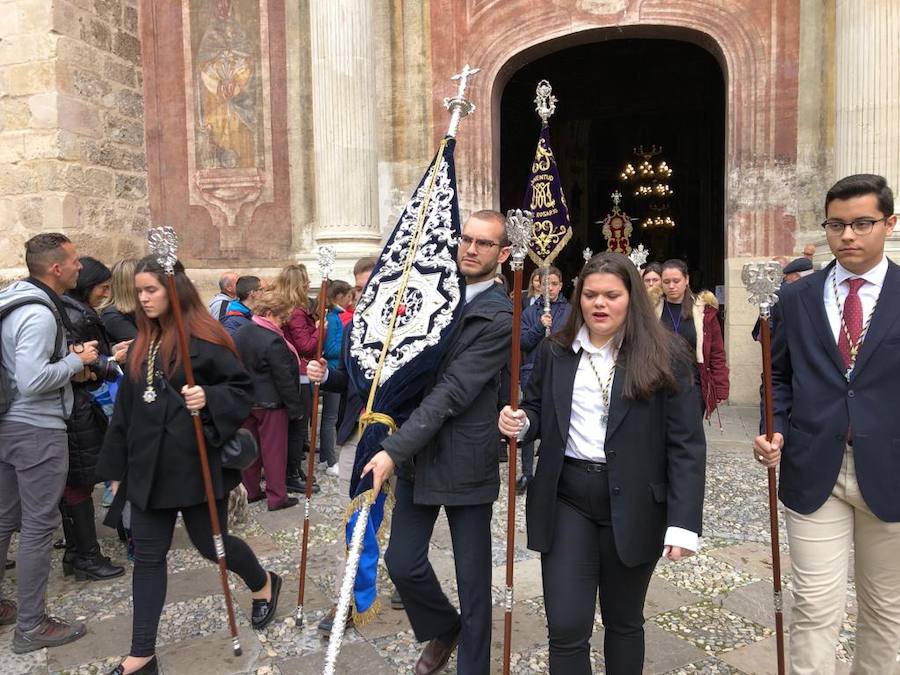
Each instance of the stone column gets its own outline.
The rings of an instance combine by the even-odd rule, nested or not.
[[[316,243],[334,245],[342,259],[370,253],[380,248],[381,235],[379,219],[377,150],[375,37],[374,32],[375,0],[311,0],[309,7],[311,42],[311,66],[315,187],[316,199]]]
[[[835,56],[836,88],[835,178],[862,172],[883,174],[896,193],[900,193],[900,65],[900,45],[897,41],[897,28],[900,24],[900,4],[895,0],[836,0]]]
[[[836,84],[835,125],[835,179],[855,173],[876,173],[884,176],[895,193],[895,211],[900,211],[900,66],[900,47],[896,40],[897,27],[900,23],[900,4],[895,0],[836,0],[835,59]],[[896,230],[886,244],[886,254],[895,261],[900,261],[900,231]],[[826,246],[820,248],[817,258],[830,259]]]

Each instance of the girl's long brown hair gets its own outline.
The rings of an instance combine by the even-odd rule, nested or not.
[[[675,339],[672,333],[666,329],[655,315],[649,296],[645,290],[639,273],[629,259],[619,253],[605,252],[596,255],[586,262],[578,277],[571,301],[572,307],[567,321],[562,330],[550,339],[569,350],[584,323],[580,302],[585,278],[590,275],[601,273],[612,274],[621,280],[629,295],[628,309],[625,320],[616,339],[620,344],[616,367],[625,371],[623,397],[631,399],[648,399],[661,389],[675,390],[677,386],[674,371],[675,365],[682,361],[686,368],[692,361],[683,340]]]
[[[129,351],[131,356],[128,360],[128,373],[133,380],[140,379],[142,366],[153,337],[160,334],[159,353],[167,376],[171,376],[181,364],[175,320],[171,310],[171,297],[170,308],[166,314],[156,319],[150,319],[138,302],[135,311],[137,335]],[[193,337],[225,347],[238,356],[236,348],[231,338],[222,326],[211,316],[201,300],[195,287],[186,275],[182,263],[176,262],[174,275],[176,291],[181,307],[187,338]],[[168,293],[168,286],[165,273],[153,255],[139,260],[135,267],[135,274],[151,273]]]

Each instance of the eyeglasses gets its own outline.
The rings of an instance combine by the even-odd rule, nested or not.
[[[836,219],[828,219],[820,224],[828,234],[843,234],[847,226],[851,227],[854,233],[860,235],[865,235],[871,232],[875,224],[881,221],[885,221],[887,217],[882,217],[877,219],[867,218],[860,218],[856,219],[851,222],[846,222]]]
[[[492,249],[494,247],[503,247],[500,243],[484,239],[474,239],[467,235],[461,235],[458,240],[462,246],[467,248],[474,245],[475,251],[484,251]]]

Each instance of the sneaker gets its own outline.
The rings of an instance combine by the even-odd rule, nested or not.
[[[317,629],[321,635],[325,637],[329,636],[334,624],[334,621],[336,616],[337,606],[333,605],[329,612],[328,612],[318,624]],[[348,611],[346,622],[346,628],[349,628],[353,625],[352,612]]]
[[[339,467],[337,462],[327,467],[326,471],[326,475],[327,474],[331,476],[338,477],[339,475]]]
[[[0,601],[0,626],[10,625],[16,622],[17,614],[17,607],[16,603],[10,600],[4,599]]]
[[[51,648],[70,643],[86,635],[86,628],[84,624],[79,622],[70,624],[60,619],[45,615],[44,619],[34,628],[28,631],[22,631],[17,628],[14,633],[12,651],[17,654],[22,654],[44,648]]]

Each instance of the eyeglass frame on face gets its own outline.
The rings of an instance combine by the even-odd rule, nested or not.
[[[504,248],[505,246],[501,243],[490,240],[482,239],[475,239],[467,235],[461,234],[458,239],[460,246],[467,248],[474,246],[476,251],[488,251],[495,247]]]
[[[826,234],[841,235],[845,232],[847,227],[851,228],[855,234],[864,236],[871,233],[876,223],[887,220],[889,216],[883,216],[877,219],[869,218],[857,218],[850,222],[846,222],[838,219],[826,219],[821,223],[821,227],[825,230]],[[835,228],[836,224],[840,224],[840,230]]]

